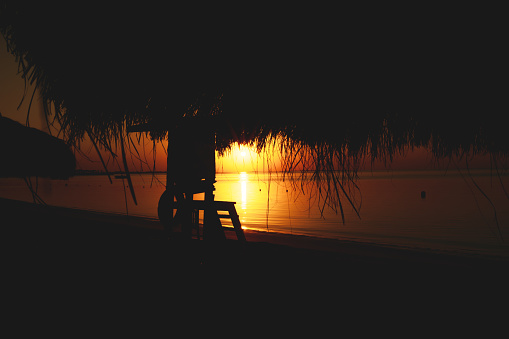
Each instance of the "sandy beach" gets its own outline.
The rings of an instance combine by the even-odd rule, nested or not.
[[[48,319],[48,306],[58,305],[58,313],[69,319],[86,319],[97,312],[107,317],[116,316],[109,308],[122,312],[153,310],[168,307],[174,310],[177,304],[183,310],[198,310],[198,305],[207,305],[208,309],[227,301],[246,309],[258,309],[273,305],[283,306],[293,312],[312,311],[314,306],[322,310],[343,307],[341,312],[375,312],[389,318],[388,306],[407,318],[406,309],[414,309],[421,313],[431,309],[448,317],[450,309],[455,309],[454,316],[461,320],[460,314],[470,314],[471,306],[493,312],[501,296],[507,295],[507,261],[489,257],[463,256],[380,246],[372,244],[272,233],[245,231],[247,242],[235,241],[235,232],[230,232],[231,239],[219,244],[194,239],[190,240],[168,239],[157,220],[30,204],[23,202],[0,199],[0,212],[2,216],[3,247],[2,284],[10,308],[22,315],[35,310],[37,318]]]
[[[207,268],[267,271],[274,268],[296,272],[312,270],[322,273],[350,269],[366,272],[380,271],[391,272],[413,271],[440,274],[446,272],[479,270],[496,272],[509,266],[507,259],[503,258],[419,250],[384,246],[374,244],[269,232],[245,231],[247,243],[236,241],[234,232],[227,232],[229,240],[220,244],[210,244],[202,240],[188,240],[168,239],[165,235],[159,221],[138,217],[31,204],[12,200],[0,199],[0,211],[2,215],[2,230],[11,256],[29,262],[48,256],[54,265],[92,264],[98,267],[108,266],[108,261],[114,261],[119,267],[139,265],[145,269],[151,267],[181,267],[200,270]]]

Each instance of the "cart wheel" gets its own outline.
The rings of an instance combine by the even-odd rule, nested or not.
[[[176,213],[176,206],[175,202],[176,200],[174,196],[170,197],[170,194],[166,189],[161,196],[158,203],[158,217],[165,229],[170,232],[173,225],[173,219]],[[174,203],[172,207],[171,203],[171,198],[173,198]],[[173,206],[173,212],[171,210]]]
[[[173,204],[171,204],[171,195],[166,189],[161,196],[159,200],[158,207],[158,217],[169,236],[171,236],[175,230],[179,225],[182,234],[186,235],[190,235],[190,230],[187,229],[186,225],[182,223],[182,214],[183,208],[182,204],[184,200],[184,197],[182,193],[176,193],[180,195],[173,195]]]

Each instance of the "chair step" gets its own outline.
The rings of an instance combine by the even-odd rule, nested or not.
[[[213,201],[213,208],[217,214],[217,219],[231,219],[233,226],[222,226],[223,230],[235,231],[237,236],[238,240],[244,241],[246,240],[241,225],[240,220],[235,207],[235,202],[219,201]],[[193,201],[193,207],[197,210],[205,210],[206,205],[204,201]],[[216,212],[224,212],[228,212],[228,214],[222,214]]]

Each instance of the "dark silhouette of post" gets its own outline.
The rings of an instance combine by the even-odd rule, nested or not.
[[[172,215],[162,216],[169,231],[179,223],[182,228],[182,232],[185,237],[190,237],[194,221],[193,214],[195,207],[193,195],[197,193],[204,193],[204,238],[210,240],[225,239],[224,233],[214,203],[215,163],[215,135],[207,119],[195,117],[187,119],[168,133],[168,147],[166,191],[163,195],[159,213],[167,213]],[[175,209],[177,214],[172,214]]]

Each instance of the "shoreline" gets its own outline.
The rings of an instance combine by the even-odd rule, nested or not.
[[[360,239],[342,239],[323,236],[316,236],[304,234],[294,233],[293,234],[274,231],[260,231],[252,229],[244,229],[245,234],[254,233],[249,236],[261,241],[265,238],[272,243],[280,243],[295,247],[329,251],[334,252],[336,248],[335,245],[345,245],[374,247],[386,250],[402,251],[415,252],[433,255],[439,255],[472,258],[485,258],[491,260],[509,261],[509,252],[507,257],[494,254],[484,253],[480,251],[467,249],[437,249],[439,248],[408,246],[395,244],[383,243],[372,241],[363,241]],[[288,238],[288,240],[278,241],[277,238]],[[330,242],[330,246],[326,245]]]
[[[262,261],[270,262],[271,257],[283,256],[292,261],[291,255],[296,255],[295,261],[301,260],[308,255],[314,263],[316,257],[321,257],[319,261],[336,262],[362,263],[372,267],[379,265],[397,268],[416,266],[429,269],[474,268],[509,267],[509,260],[503,257],[473,253],[464,253],[421,249],[347,240],[316,237],[302,235],[260,231],[244,229],[247,243],[237,241],[233,232],[226,232],[228,240],[224,250],[234,256],[246,252],[245,247],[250,252],[246,261],[247,266],[252,265],[260,257]],[[0,209],[4,222],[4,232],[12,232],[14,243],[46,242],[66,247],[69,240],[75,241],[77,250],[83,250],[90,245],[99,245],[109,253],[108,246],[114,247],[126,243],[137,243],[147,246],[157,245],[163,248],[168,247],[168,241],[158,220],[142,217],[42,205],[0,198]],[[193,240],[193,246],[203,247],[206,241]],[[30,253],[29,246],[24,249]],[[129,248],[122,248],[128,252]]]
[[[319,251],[336,252],[341,248],[348,247],[356,247],[377,248],[381,250],[396,251],[404,251],[434,255],[440,255],[470,259],[484,258],[489,260],[509,262],[509,252],[504,256],[467,248],[443,249],[435,247],[414,246],[373,241],[369,240],[365,241],[359,238],[338,238],[300,233],[296,232],[288,233],[270,230],[268,231],[251,228],[243,228],[247,241],[261,243],[265,242],[277,245],[284,245],[289,247]],[[121,213],[110,212],[55,206],[48,206],[63,213],[72,214],[79,218],[107,221],[116,224],[121,224],[148,229],[163,231],[162,226],[157,218],[141,215],[128,215]],[[232,229],[230,231],[226,230],[227,239],[232,240],[237,240]],[[200,232],[203,234],[202,224],[200,224]]]
[[[406,168],[401,169],[397,168],[392,168],[362,169],[358,170],[359,177],[364,177],[379,176],[384,176],[388,174],[402,173],[403,174],[413,175],[417,174],[427,176],[460,175],[457,168],[452,169],[446,168],[433,168],[422,169]],[[241,173],[256,174],[288,175],[295,174],[314,174],[313,170],[301,171],[298,170],[287,173],[280,170],[266,171],[246,170],[248,171],[224,171],[218,170],[216,174],[227,175],[237,175]],[[112,171],[107,173],[103,171],[95,170],[77,170],[75,176],[108,176],[126,174],[122,171]],[[476,167],[471,169],[463,168],[459,168],[460,170],[469,172],[474,175],[480,175],[484,176],[489,175],[498,175],[492,168]],[[130,171],[130,174],[135,175],[167,175],[166,171],[159,170],[155,171]],[[509,176],[509,172],[501,170],[499,174],[502,176]]]

